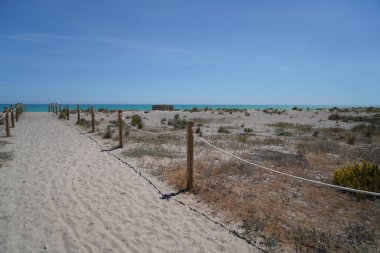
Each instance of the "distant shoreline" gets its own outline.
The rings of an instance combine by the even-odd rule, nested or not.
[[[203,109],[207,108],[212,109],[237,109],[258,110],[256,109],[262,110],[271,108],[281,110],[290,110],[296,107],[304,110],[308,109],[318,109],[341,108],[359,108],[380,107],[380,105],[375,105],[371,106],[367,105],[243,105],[221,104],[174,104],[174,110],[190,110],[194,108]],[[119,109],[124,110],[149,111],[152,110],[152,104],[81,104],[81,108],[85,110],[92,106],[96,109],[102,109],[115,110]],[[48,104],[25,104],[28,112],[48,112]],[[3,111],[5,107],[10,105],[8,104],[0,104],[0,110]],[[77,104],[69,104],[71,110],[76,109]],[[62,107],[66,107],[68,104],[62,104]]]

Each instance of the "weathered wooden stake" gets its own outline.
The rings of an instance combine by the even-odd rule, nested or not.
[[[9,112],[8,107],[5,107],[5,113],[6,113],[5,117],[6,133],[7,137],[11,136],[10,135],[10,131],[9,127],[10,129],[9,122]]]
[[[80,120],[80,105],[77,105],[77,124],[79,124]]]
[[[95,116],[94,109],[92,106],[91,110],[91,114],[92,124],[92,132],[95,132]]]
[[[59,104],[55,103],[55,113],[57,116],[58,112],[58,105]]]
[[[67,105],[67,120],[71,119],[70,118],[70,114],[69,105]]]
[[[193,148],[194,146],[194,142],[193,129],[194,123],[190,121],[187,124],[187,189],[189,190],[193,188],[193,168],[194,152]]]
[[[124,141],[123,138],[123,127],[122,114],[122,110],[118,110],[118,118],[119,134],[119,148],[123,148]]]
[[[15,124],[14,123],[14,113],[13,106],[11,106],[11,126],[13,129]]]
[[[62,112],[61,103],[59,106],[59,116],[61,116]]]
[[[19,114],[19,112],[20,108],[19,110],[19,106],[16,106],[16,122],[18,122],[20,112]]]

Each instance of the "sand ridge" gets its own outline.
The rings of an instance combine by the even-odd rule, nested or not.
[[[200,215],[173,201],[162,200],[153,187],[114,157],[104,152],[100,152],[98,145],[72,127],[67,122],[57,120],[55,116],[47,113],[24,113],[17,126],[13,131],[6,148],[14,151],[15,158],[0,168],[0,252],[254,252],[258,250]]]

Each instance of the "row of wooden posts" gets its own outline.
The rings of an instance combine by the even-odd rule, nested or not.
[[[194,155],[194,140],[193,131],[194,123],[190,121],[187,124],[187,189],[193,189],[193,177]],[[118,119],[119,141],[119,148],[124,148],[124,136],[123,127],[122,110],[118,110]],[[61,106],[56,103],[51,103],[53,104],[49,104],[49,112],[54,112],[52,113],[58,114],[58,108],[60,114],[62,113]],[[95,133],[95,112],[93,107],[90,108],[91,118],[91,131]],[[77,112],[77,124],[79,124],[81,120],[81,112],[80,105],[77,105],[76,114]],[[69,107],[67,104],[67,120],[69,120],[69,116],[70,112]]]
[[[8,108],[9,107],[5,107],[4,114],[5,112],[5,122],[6,136],[9,137],[10,137],[10,128],[14,128],[15,126],[15,119],[17,123],[18,121],[20,116],[25,110],[26,112],[26,107],[21,103],[17,103],[15,106],[15,110],[14,112],[14,108],[12,105]],[[9,115],[10,113],[10,117]]]

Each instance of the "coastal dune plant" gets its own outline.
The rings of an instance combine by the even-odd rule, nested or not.
[[[186,128],[187,122],[185,119],[181,119],[179,115],[180,114],[176,114],[172,120],[171,118],[168,122],[168,125],[170,125],[174,127],[175,128],[182,129]]]
[[[136,114],[134,114],[133,116],[132,114],[131,121],[131,125],[137,127],[138,129],[142,129],[143,128],[143,124],[141,116],[140,116]]]
[[[333,178],[333,183],[337,185],[362,190],[380,193],[380,169],[377,163],[373,163],[365,161],[361,164],[349,165],[338,170],[334,173]]]
[[[104,140],[105,139],[109,139],[112,138],[114,131],[115,130],[113,130],[111,125],[107,126],[107,127],[103,135]]]
[[[218,132],[219,133],[230,134],[231,132],[225,127],[219,127]]]

